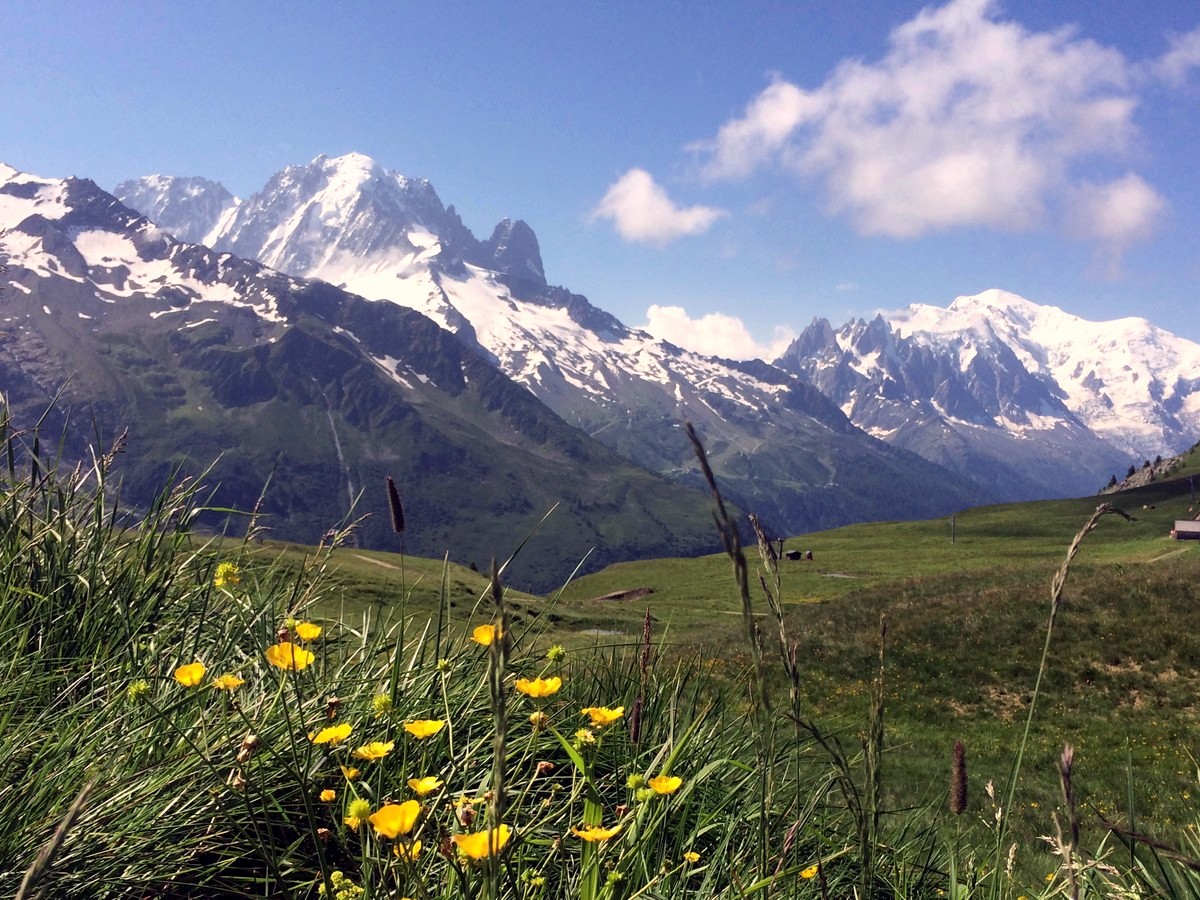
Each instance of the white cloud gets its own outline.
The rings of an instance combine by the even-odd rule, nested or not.
[[[711,179],[739,178],[764,165],[780,165],[825,183],[831,210],[849,217],[861,233],[907,238],[966,225],[1016,231],[1039,227],[1077,181],[1076,170],[1091,159],[1121,160],[1135,134],[1134,68],[1120,52],[1077,36],[1071,29],[1032,33],[1016,22],[1000,20],[991,0],[955,0],[943,6],[926,8],[891,33],[888,53],[875,64],[851,59],[840,64],[823,84],[811,92],[777,79],[748,104],[744,115],[722,126],[713,140],[697,146],[707,155],[700,172]]]
[[[739,360],[758,358],[769,360],[777,359],[796,336],[788,326],[775,326],[772,340],[766,343],[757,342],[741,319],[724,313],[711,313],[693,319],[684,308],[679,306],[662,306],[655,304],[646,309],[647,323],[639,327],[655,336],[697,353]]]
[[[1170,85],[1179,86],[1184,84],[1192,70],[1200,67],[1200,26],[1187,34],[1172,36],[1169,50],[1157,62],[1155,67],[1159,75]]]
[[[1071,234],[1076,237],[1097,242],[1106,254],[1109,275],[1115,277],[1118,272],[1122,255],[1133,244],[1149,237],[1167,205],[1162,196],[1136,174],[1128,173],[1123,177],[1104,184],[1086,183],[1075,187],[1071,192],[1068,216],[1068,223]]]
[[[610,219],[623,239],[630,241],[663,245],[683,236],[703,233],[718,219],[727,214],[723,210],[699,205],[683,208],[676,206],[665,192],[645,170],[635,168],[630,170],[612,184],[592,214],[592,219]]]

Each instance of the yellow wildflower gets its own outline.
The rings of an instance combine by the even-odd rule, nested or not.
[[[814,864],[802,870],[800,873],[801,878],[806,879],[811,879],[818,874],[818,866]]]
[[[360,773],[359,769],[355,767],[340,765],[339,767],[343,775],[347,781],[351,781],[358,777]]]
[[[432,736],[438,733],[447,723],[443,720],[415,720],[404,724],[404,730],[413,736],[418,739],[424,739]]]
[[[319,799],[323,802],[331,802],[336,800],[337,794],[336,790],[326,788],[320,792]]]
[[[615,708],[601,707],[590,707],[582,709],[581,713],[590,717],[592,728],[602,728],[612,724],[624,715],[624,706]]]
[[[686,862],[694,864],[700,861],[701,856],[698,852],[692,851],[688,851],[683,854],[683,858]]]
[[[539,710],[533,713],[529,716],[529,720],[532,726],[536,729],[544,729],[549,725],[550,719],[548,715],[544,712]]]
[[[471,640],[483,646],[490,646],[499,635],[499,631],[493,624],[485,624],[475,627],[472,632]]]
[[[399,841],[395,846],[394,853],[397,857],[414,861],[418,859],[423,845],[420,840],[414,840],[410,845]]]
[[[181,685],[185,687],[194,687],[199,685],[202,681],[206,671],[206,666],[201,662],[197,661],[192,663],[179,666],[175,670],[173,674],[174,679]]]
[[[219,690],[232,691],[239,687],[244,683],[243,679],[232,673],[224,673],[213,680],[213,687]]]
[[[312,641],[317,639],[323,631],[322,627],[313,623],[307,622],[296,622],[294,630],[298,637],[305,641]]]
[[[417,800],[410,800],[399,804],[387,804],[370,816],[369,820],[377,833],[381,836],[394,839],[403,834],[408,834],[412,829],[420,813],[421,806]]]
[[[264,652],[267,660],[270,664],[278,668],[297,671],[302,670],[312,663],[315,658],[312,652],[289,642],[285,641],[268,647]]]
[[[394,742],[390,741],[386,742],[376,741],[372,741],[355,749],[352,754],[355,758],[369,761],[381,759],[389,754],[392,750],[394,746]]]
[[[657,794],[664,795],[673,793],[681,786],[683,782],[682,778],[675,776],[660,775],[649,779],[646,784]]]
[[[495,828],[471,834],[452,835],[452,840],[457,846],[461,854],[473,860],[482,860],[503,849],[510,836],[510,829],[508,825],[502,824]]]
[[[347,825],[353,829],[359,828],[371,815],[371,806],[368,800],[361,798],[357,798],[351,801],[347,809],[347,815],[344,820]]]
[[[588,825],[581,829],[573,827],[571,829],[572,834],[587,842],[596,842],[608,840],[617,835],[621,830],[622,826],[619,824],[609,828],[604,828],[598,825]]]
[[[220,562],[216,569],[214,579],[214,585],[219,588],[234,585],[240,583],[239,569],[237,565],[229,562]]]
[[[444,782],[436,776],[427,776],[425,777],[408,779],[408,786],[419,796],[423,797],[431,793],[441,787]]]
[[[321,729],[319,732],[309,733],[309,739],[316,744],[330,744],[335,746],[343,742],[351,733],[353,729],[351,724],[347,723],[339,723],[339,724]]]
[[[543,698],[551,696],[560,690],[562,683],[562,679],[556,675],[545,679],[539,677],[532,679],[521,678],[516,680],[515,687],[521,693],[534,698]]]

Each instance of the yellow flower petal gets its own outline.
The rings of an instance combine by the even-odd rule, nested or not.
[[[398,857],[414,861],[418,859],[423,846],[421,840],[415,840],[410,844],[400,842],[395,845],[394,854]]]
[[[481,860],[501,851],[510,837],[510,827],[502,823],[497,828],[471,834],[452,835],[452,840],[457,846],[461,854],[473,860]]]
[[[357,759],[370,760],[378,760],[383,758],[391,752],[394,746],[394,742],[390,741],[386,742],[373,741],[359,747],[354,750],[352,755]]]
[[[587,842],[596,842],[608,840],[617,835],[621,830],[622,826],[619,824],[610,828],[606,828],[596,825],[589,825],[582,828],[571,827],[571,832],[577,837]]]
[[[477,626],[472,630],[471,640],[483,646],[488,646],[493,643],[499,632],[494,625],[487,624]]]
[[[417,720],[404,723],[404,730],[416,738],[423,739],[430,737],[438,733],[447,723],[443,720]]]
[[[360,773],[359,769],[355,767],[349,767],[344,765],[340,765],[340,769],[347,781],[351,781],[358,777]]]
[[[651,778],[647,781],[647,785],[657,794],[663,795],[673,793],[681,786],[683,782],[682,778],[675,776],[660,775]]]
[[[400,835],[410,833],[420,813],[421,806],[417,800],[410,800],[400,804],[389,804],[382,807],[370,816],[369,820],[377,833],[384,837],[395,839]]]
[[[537,678],[531,679],[521,678],[516,680],[515,687],[521,693],[534,698],[543,698],[551,696],[560,690],[562,683],[561,677],[553,676],[549,678]]]
[[[814,864],[802,870],[800,873],[801,878],[806,879],[810,879],[816,876],[818,872],[818,866]]]
[[[335,800],[337,796],[336,790],[330,789],[325,789],[320,792],[319,799],[323,802],[331,802]]]
[[[312,641],[317,639],[322,632],[322,627],[313,623],[307,622],[297,622],[294,628],[295,632],[300,639],[307,641]]]
[[[231,673],[224,673],[213,680],[213,687],[219,690],[232,691],[244,684],[244,680],[236,675]]]
[[[351,724],[347,723],[339,723],[339,724],[322,729],[318,732],[309,735],[310,740],[316,744],[330,744],[335,746],[339,744],[349,737],[353,729]]]
[[[182,665],[175,669],[173,676],[176,681],[181,685],[187,687],[194,687],[200,684],[205,676],[206,668],[202,662],[197,661],[189,664]]]
[[[615,708],[601,707],[590,707],[582,709],[581,713],[590,717],[592,728],[602,728],[612,724],[624,715],[624,706]]]
[[[442,786],[444,782],[436,776],[428,776],[420,778],[414,778],[408,779],[408,786],[419,796],[423,797],[436,790]]]
[[[312,652],[289,642],[281,642],[267,648],[264,652],[266,659],[271,665],[286,670],[302,670],[312,663],[315,658]]]

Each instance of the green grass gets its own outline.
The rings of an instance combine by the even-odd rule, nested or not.
[[[201,501],[193,489],[168,489],[137,527],[111,509],[108,460],[70,475],[28,465],[30,449],[0,424],[0,882],[0,894],[21,897],[269,897],[574,898],[1043,897],[1072,895],[1070,870],[1089,896],[1196,896],[1200,880],[1153,848],[1125,849],[1100,825],[1100,814],[1197,856],[1195,700],[1200,641],[1193,631],[1200,549],[1164,538],[1187,504],[1178,483],[1158,483],[1116,499],[1140,519],[1103,518],[1074,561],[1049,649],[1019,781],[998,830],[987,781],[1003,806],[1039,671],[1053,577],[1095,499],[963,511],[951,544],[948,521],[862,525],[788,540],[816,557],[779,569],[782,627],[750,577],[746,600],[763,640],[747,643],[742,600],[726,556],[619,565],[569,585],[559,598],[519,595],[467,568],[358,550],[337,535],[337,549],[214,541],[190,530]],[[944,808],[953,740],[967,743],[970,809],[956,820]],[[1081,817],[1076,871],[1051,855],[1038,835],[1054,834],[1053,811],[1062,825]],[[421,810],[412,829],[391,837],[378,821],[347,822],[355,801],[371,810]],[[453,842],[503,823],[511,841],[473,862]],[[280,670],[266,651],[289,638],[313,655],[301,671]],[[1054,769],[1065,742],[1075,746],[1074,804],[1062,800]],[[558,677],[562,685],[541,700],[523,695],[517,678]],[[624,708],[616,723],[581,733],[594,706]],[[336,746],[311,740],[330,724],[350,725],[352,737]],[[351,752],[370,741],[392,742],[377,761],[355,761]],[[473,627],[492,622],[504,637],[485,647],[470,639]],[[445,723],[433,736],[418,739],[403,726],[421,718]],[[419,800],[407,781],[435,775],[443,784]],[[645,780],[664,773],[680,778],[675,791],[658,794]],[[797,667],[789,676],[774,637],[781,626]],[[631,602],[595,598],[634,587],[654,590]],[[180,665],[204,663],[199,684],[179,683]],[[297,618],[321,624],[320,637],[299,641]],[[230,672],[242,683],[229,693],[212,687],[211,678]],[[237,566],[237,580],[214,581],[218,562]],[[414,861],[393,853],[417,839],[425,849]],[[578,836],[596,826],[616,830],[595,844]],[[887,617],[887,641],[880,672],[880,618]],[[1009,844],[1017,848],[1011,874],[1004,867]]]

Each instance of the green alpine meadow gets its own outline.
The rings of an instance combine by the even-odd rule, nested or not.
[[[122,453],[96,453],[88,464],[60,465],[51,444],[5,418],[2,424],[0,660],[0,892],[18,898],[658,898],[1191,897],[1200,892],[1195,719],[1199,637],[1186,624],[1197,600],[1198,543],[1171,539],[1174,521],[1191,517],[1198,447],[1153,482],[1097,497],[977,508],[932,521],[871,523],[800,535],[769,535],[755,517],[726,506],[698,436],[688,430],[711,490],[714,531],[723,553],[618,564],[537,595],[507,589],[505,567],[555,523],[553,509],[536,529],[470,553],[493,560],[479,571],[441,560],[362,550],[352,541],[356,522],[334,523],[320,546],[274,544],[248,510],[241,540],[204,531],[205,478],[170,482],[137,517],[120,500]],[[398,548],[424,515],[392,481],[379,486]]]

